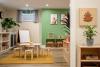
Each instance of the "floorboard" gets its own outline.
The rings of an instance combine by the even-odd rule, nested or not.
[[[3,65],[5,64],[1,65],[0,66],[1,67],[69,67],[69,66],[64,60],[62,52],[62,49],[52,49],[52,50],[54,57],[55,62],[52,64],[7,64]]]

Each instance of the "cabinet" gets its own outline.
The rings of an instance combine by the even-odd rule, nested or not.
[[[8,32],[0,32],[0,54],[6,51],[10,48],[10,33]]]
[[[85,45],[79,46],[78,44],[77,49],[77,67],[100,67],[100,45],[87,46]]]

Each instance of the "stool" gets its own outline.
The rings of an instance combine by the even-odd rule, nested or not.
[[[54,42],[47,42],[46,45],[48,47],[54,47]]]
[[[57,47],[63,47],[63,42],[62,41],[58,41],[57,43]]]
[[[19,55],[20,58],[21,54],[20,56],[21,48],[20,47],[16,47],[15,49],[14,47],[14,52],[18,51]],[[16,55],[15,53],[14,55]]]
[[[31,49],[27,49],[29,50],[25,50],[25,54],[24,57],[26,61],[27,55],[27,53],[30,53],[31,55],[31,61],[33,58],[33,50]]]

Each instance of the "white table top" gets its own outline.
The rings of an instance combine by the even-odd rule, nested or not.
[[[41,45],[41,43],[33,43],[33,45]]]

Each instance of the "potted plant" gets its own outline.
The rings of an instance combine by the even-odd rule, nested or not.
[[[96,34],[97,33],[95,27],[95,26],[90,25],[86,25],[85,27],[85,31],[83,32],[84,36],[86,36],[87,45],[93,45],[94,41],[94,38],[93,38]]]
[[[7,31],[15,26],[19,26],[19,24],[18,24],[11,18],[4,18],[2,22],[1,23],[3,29]]]

